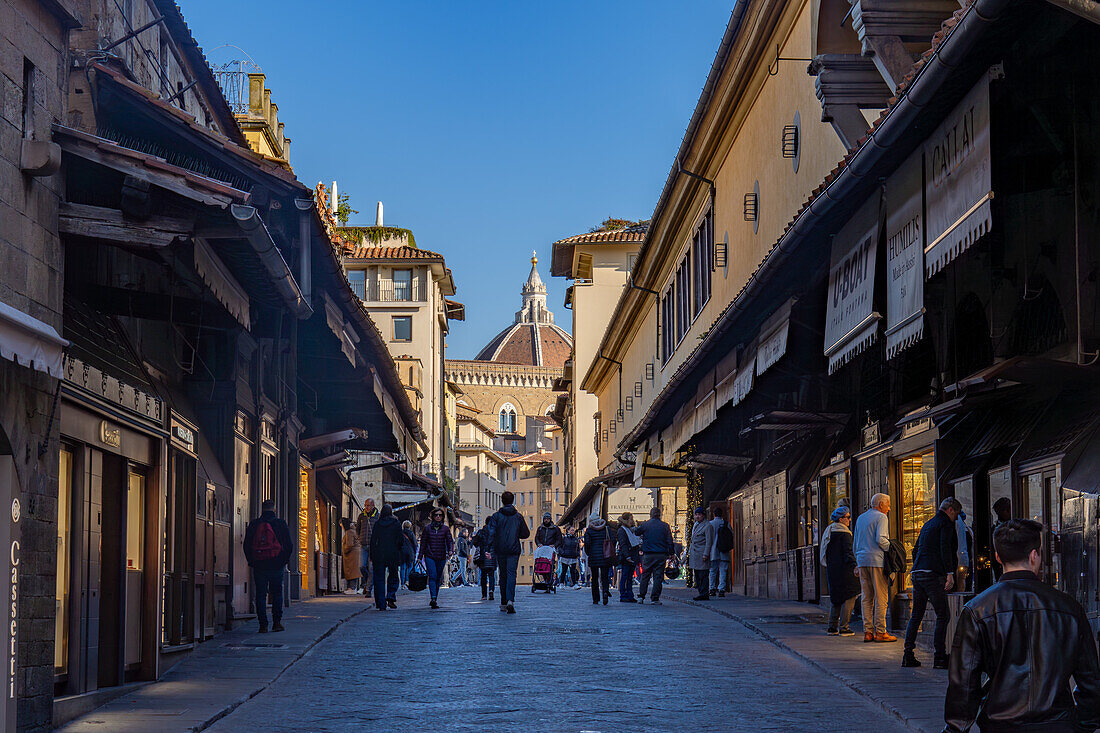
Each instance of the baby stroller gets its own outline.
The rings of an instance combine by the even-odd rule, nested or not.
[[[556,554],[553,546],[540,546],[535,551],[534,556],[533,579],[531,587],[532,594],[537,590],[543,590],[548,593],[556,593],[556,584],[557,580],[555,571],[556,565]]]

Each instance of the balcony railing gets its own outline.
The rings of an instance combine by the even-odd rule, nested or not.
[[[423,296],[422,289],[417,281],[410,283],[395,282],[387,280],[368,282],[352,280],[350,284],[356,296],[365,301],[380,302],[421,302],[425,300]]]

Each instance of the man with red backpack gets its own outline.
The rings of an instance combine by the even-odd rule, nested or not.
[[[283,609],[283,572],[292,552],[291,536],[287,523],[275,515],[275,500],[266,500],[261,504],[262,514],[248,525],[243,543],[245,556],[249,565],[253,569],[255,607],[259,624],[259,633],[268,632],[267,600],[270,593],[272,608],[273,632],[284,631],[281,621]]]

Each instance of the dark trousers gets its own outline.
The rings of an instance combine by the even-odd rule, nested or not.
[[[483,597],[494,590],[495,580],[495,568],[488,569],[484,568],[480,568],[480,584]]]
[[[591,589],[593,601],[597,602],[601,600],[601,589],[603,598],[608,598],[610,594],[611,578],[612,566],[608,565],[602,565],[591,567],[592,577]]]
[[[376,607],[380,609],[384,607],[387,600],[395,600],[399,584],[399,564],[384,565],[379,562],[373,562],[373,580],[375,603]]]
[[[660,599],[664,577],[664,569],[668,556],[662,553],[644,553],[642,561],[643,572],[640,581],[640,588],[639,597],[644,599],[649,589],[651,579],[653,583],[652,601],[656,601]]]
[[[515,601],[515,590],[519,559],[519,555],[499,555],[497,559],[499,576],[500,601],[502,606]]]
[[[912,613],[907,626],[904,648],[905,652],[912,652],[915,647],[916,637],[928,604],[930,602],[936,614],[936,622],[933,635],[934,651],[937,659],[947,658],[946,643],[946,636],[949,612],[945,586],[946,576],[916,570],[911,576],[913,584],[913,598]]]
[[[269,594],[272,606],[272,618],[275,623],[280,623],[283,613],[283,566],[276,569],[263,569],[253,566],[254,600],[259,627],[264,628],[268,626],[267,604]]]
[[[709,597],[709,582],[710,578],[709,569],[696,569],[692,570],[694,577],[694,583],[699,596]]]
[[[578,566],[576,562],[572,564],[561,563],[561,571],[560,582],[564,585],[574,585],[579,581]]]
[[[620,564],[620,578],[619,583],[620,601],[634,600],[633,584],[633,580],[636,564],[632,562],[628,562]]]

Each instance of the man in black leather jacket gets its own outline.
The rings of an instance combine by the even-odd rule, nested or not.
[[[1092,631],[1082,607],[1070,597],[1039,580],[1042,525],[1032,520],[1012,519],[998,527],[993,537],[996,554],[1005,571],[998,582],[964,606],[950,655],[949,684],[945,705],[945,733],[967,732],[976,721],[983,733],[1002,731],[1028,731],[1054,733],[1095,730],[1100,727],[1100,664]],[[1069,687],[1072,676],[1077,689]],[[989,678],[983,687],[982,674]]]

